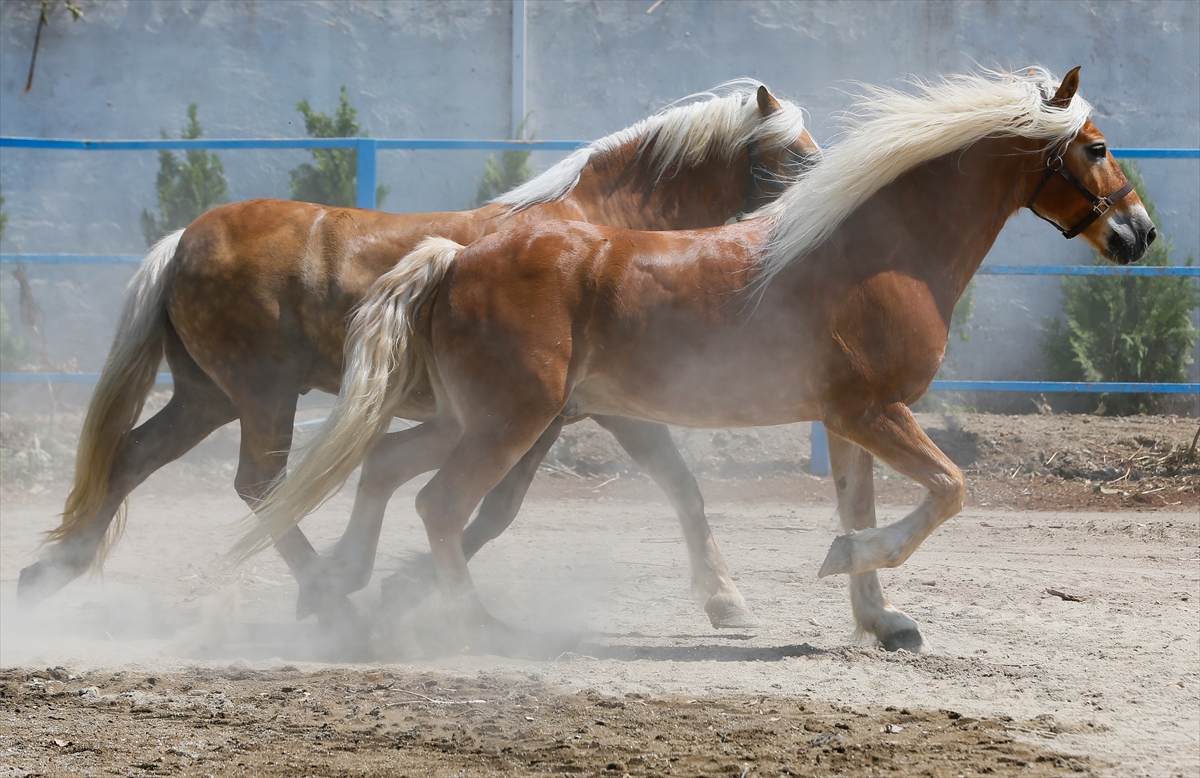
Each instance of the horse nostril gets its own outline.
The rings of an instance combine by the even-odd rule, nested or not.
[[[1156,228],[1152,226],[1148,231],[1147,236],[1146,243],[1147,247],[1155,241],[1157,234]]]

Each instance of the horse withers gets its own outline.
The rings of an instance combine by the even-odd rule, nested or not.
[[[739,224],[673,233],[640,232],[568,222],[541,223],[484,238],[465,248],[445,239],[430,239],[381,280],[353,323],[342,392],[329,421],[294,472],[258,511],[262,523],[236,546],[235,557],[263,548],[321,501],[362,455],[354,440],[415,400],[417,387],[433,386],[437,413],[412,431],[397,459],[441,466],[416,499],[434,554],[439,582],[467,622],[503,639],[504,629],[479,603],[461,548],[462,530],[474,507],[559,415],[609,414],[692,427],[758,426],[821,420],[827,427],[843,535],[836,538],[818,575],[847,574],[856,626],[889,649],[925,650],[918,624],[886,600],[875,570],[901,565],[933,530],[961,509],[964,475],[924,434],[908,407],[926,392],[943,358],[953,307],[1008,219],[1025,205],[1122,265],[1139,259],[1156,236],[1154,227],[1090,118],[1090,106],[1077,95],[1078,67],[1056,85],[1045,72],[954,77],[911,94],[875,89],[848,115],[857,119],[845,138],[780,199]],[[903,519],[882,528],[875,525],[872,456],[927,488],[925,501]]]
[[[39,561],[21,571],[18,592],[26,603],[45,598],[102,560],[119,535],[126,496],[154,471],[187,452],[216,428],[237,418],[241,424],[241,455],[234,486],[252,508],[286,467],[298,396],[314,388],[333,393],[339,389],[347,317],[377,279],[429,234],[468,242],[500,230],[549,219],[570,219],[658,231],[719,224],[772,200],[817,151],[797,106],[776,99],[759,83],[742,80],[676,105],[577,151],[536,178],[482,208],[465,212],[403,215],[275,200],[255,200],[216,208],[154,247],[134,278],[110,356],[90,404],[78,450],[75,480],[60,526],[48,533],[51,544]],[[301,586],[298,617],[314,611],[336,620],[352,608],[344,597],[370,580],[384,508],[395,486],[389,453],[409,436],[388,435],[366,463],[347,534],[320,558],[299,529],[280,535],[277,546]],[[709,530],[699,490],[663,424],[596,416],[667,493],[680,516],[691,562],[693,588],[715,626],[740,626],[755,623]],[[462,541],[468,558],[512,521],[539,463],[558,433],[552,428],[486,502]],[[174,393],[166,408],[135,428],[164,353],[174,379]],[[423,419],[434,408],[431,394],[426,404],[412,409],[412,418]]]

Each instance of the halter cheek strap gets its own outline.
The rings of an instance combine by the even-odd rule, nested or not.
[[[1026,205],[1035,215],[1053,225],[1065,238],[1070,239],[1075,237],[1085,230],[1118,202],[1133,191],[1133,184],[1127,181],[1121,188],[1107,196],[1097,196],[1066,168],[1061,155],[1055,154],[1048,162],[1042,179],[1034,191]],[[1035,204],[1044,187],[1056,172],[1091,203],[1093,209],[1080,222],[1069,228],[1063,227],[1053,219],[1037,211]]]

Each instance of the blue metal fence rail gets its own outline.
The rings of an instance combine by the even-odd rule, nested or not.
[[[370,138],[284,139],[102,140],[49,139],[0,136],[0,147],[94,151],[113,150],[160,150],[307,149],[332,148],[357,150],[357,207],[376,208],[378,150],[547,150],[570,151],[586,145],[587,141],[513,140],[383,139]],[[931,386],[932,391],[1130,392],[1200,394],[1200,383],[1183,383],[992,381],[934,381]],[[979,275],[1157,276],[1200,277],[1200,267],[990,265],[980,268]],[[61,264],[138,264],[143,258],[139,255],[19,254],[0,254],[0,263]],[[0,383],[95,383],[99,373],[0,373]],[[1111,149],[1114,157],[1132,159],[1200,159],[1200,148]],[[812,434],[812,472],[828,476],[829,464],[825,430],[819,422],[814,422]],[[159,383],[171,383],[170,373],[157,375]]]
[[[361,138],[243,139],[82,140],[33,138],[5,136],[0,138],[0,147],[42,149],[100,151],[109,150],[173,150],[199,149],[216,150],[254,149],[353,149],[357,151],[357,180],[356,203],[360,208],[376,208],[377,166],[377,151],[385,150],[575,150],[588,141],[552,140],[394,139]],[[1149,148],[1145,149],[1112,149],[1114,156],[1121,158],[1146,159],[1200,159],[1200,149]]]
[[[352,149],[357,151],[356,170],[357,179],[356,206],[373,210],[376,206],[377,176],[377,150],[563,150],[570,151],[586,145],[587,141],[553,140],[391,139],[362,138],[284,139],[104,140],[43,139],[9,136],[0,138],[0,147],[91,151],[200,149],[213,150],[252,149]]]

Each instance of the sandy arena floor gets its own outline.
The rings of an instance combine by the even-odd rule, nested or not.
[[[832,488],[809,475],[704,483],[713,530],[762,628],[734,633],[715,631],[688,594],[686,554],[671,510],[650,484],[629,478],[540,475],[522,517],[471,564],[475,580],[492,612],[515,625],[576,638],[567,651],[538,661],[474,655],[469,646],[432,658],[413,657],[407,644],[374,638],[370,662],[347,662],[313,622],[293,622],[295,588],[278,557],[267,554],[234,571],[218,562],[243,507],[221,478],[199,479],[172,465],[134,493],[127,532],[100,579],[77,582],[32,614],[15,607],[15,581],[62,502],[59,488],[5,500],[0,535],[0,775],[539,775],[548,774],[768,776],[785,775],[1200,775],[1200,519],[1189,505],[1084,512],[972,507],[940,529],[904,566],[881,576],[892,600],[919,621],[934,651],[919,656],[854,645],[845,580],[815,576],[834,533]],[[377,610],[380,579],[425,545],[408,486],[393,500],[374,583],[356,599],[365,613]],[[303,526],[320,549],[337,537],[350,498],[338,496]],[[908,489],[880,510],[883,521],[903,515]]]

